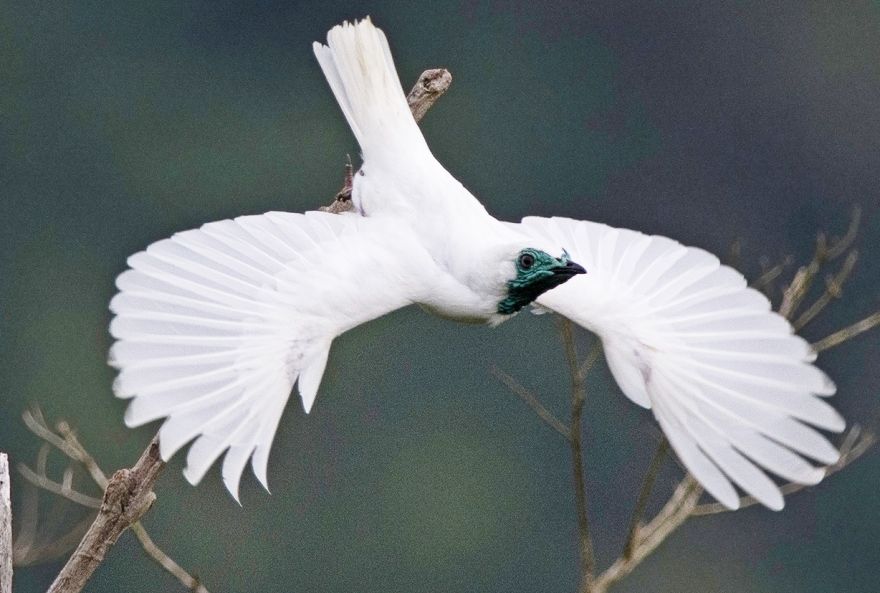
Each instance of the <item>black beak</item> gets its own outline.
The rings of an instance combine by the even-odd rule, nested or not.
[[[561,276],[567,278],[580,274],[587,274],[586,270],[580,265],[569,260],[564,266],[560,266],[553,268],[553,274],[556,276]]]

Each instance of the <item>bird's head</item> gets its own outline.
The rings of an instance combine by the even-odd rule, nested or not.
[[[565,282],[574,276],[580,274],[585,274],[586,270],[578,264],[570,260],[568,253],[564,249],[561,256],[557,258],[543,251],[533,248],[524,248],[517,253],[514,262],[515,276],[506,282],[506,296],[497,304],[497,313],[503,315],[509,315],[517,312],[525,306],[532,302],[543,293]]]

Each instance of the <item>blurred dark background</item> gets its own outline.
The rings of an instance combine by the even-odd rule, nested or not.
[[[67,418],[107,471],[133,463],[157,426],[130,431],[122,425],[124,403],[112,397],[107,304],[128,255],[173,232],[239,214],[312,209],[326,203],[339,187],[345,155],[357,151],[309,47],[339,21],[369,14],[388,34],[406,88],[427,67],[447,67],[455,83],[422,124],[435,155],[500,218],[559,214],[664,234],[722,254],[741,237],[745,272],[755,277],[760,258],[809,257],[818,228],[842,234],[854,203],[864,206],[861,259],[843,300],[804,332],[813,341],[877,309],[880,280],[880,1],[869,2],[567,2],[394,2],[301,3],[274,1],[48,2],[0,3],[0,309],[0,445],[15,461],[31,463],[40,443],[20,422],[21,411],[36,401],[51,420]],[[574,591],[577,579],[576,533],[567,445],[489,374],[495,363],[541,394],[549,407],[565,415],[569,384],[553,319],[525,314],[495,330],[449,324],[411,307],[338,338],[312,415],[290,400],[270,461],[271,497],[247,474],[240,508],[223,490],[216,467],[197,489],[184,482],[178,455],[157,485],[158,503],[144,521],[158,543],[216,593],[236,591]],[[880,456],[875,452],[817,487],[792,497],[781,514],[758,508],[692,521],[616,590],[623,592],[862,592],[876,590],[880,561]],[[659,436],[648,414],[624,400],[603,366],[593,373],[585,416],[591,512],[602,565],[617,556],[637,489]],[[871,333],[820,356],[819,362],[838,382],[837,405],[851,422],[867,422],[880,406],[880,338]],[[86,590],[143,592],[183,590],[144,556],[131,534],[125,534]],[[43,591],[61,566],[57,562],[18,570],[16,592]],[[659,487],[667,494],[677,474],[672,462]],[[24,500],[23,480],[14,476],[16,505]]]

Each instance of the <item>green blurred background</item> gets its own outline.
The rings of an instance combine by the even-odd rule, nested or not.
[[[65,417],[107,470],[132,464],[157,426],[130,431],[122,425],[123,403],[111,395],[107,306],[126,256],[173,232],[239,214],[323,206],[339,187],[345,154],[358,151],[311,54],[310,44],[340,20],[369,14],[388,34],[405,87],[426,67],[448,67],[455,83],[422,124],[435,155],[500,218],[560,214],[660,233],[721,253],[741,237],[746,273],[757,274],[759,257],[809,256],[816,229],[844,230],[852,204],[865,206],[861,261],[844,299],[804,333],[814,340],[877,309],[880,280],[880,3],[874,2],[640,2],[393,2],[300,3],[275,1],[0,2],[0,238],[0,449],[30,464],[40,444],[19,421],[23,408],[36,401],[51,420]],[[213,591],[481,591],[573,592],[578,576],[568,450],[562,441],[489,374],[495,363],[543,395],[548,406],[565,415],[568,375],[552,318],[523,315],[496,330],[453,325],[411,308],[388,316],[337,339],[315,409],[307,418],[291,399],[272,451],[269,495],[247,474],[240,508],[223,490],[216,467],[197,489],[183,481],[179,455],[159,481],[158,502],[144,522],[158,543]],[[880,568],[880,455],[874,453],[817,487],[792,497],[782,514],[758,508],[690,522],[616,590],[623,592],[876,592]],[[623,399],[604,367],[593,373],[586,413],[588,484],[600,563],[617,555],[638,485],[659,437],[649,414]],[[819,363],[839,382],[837,404],[850,421],[867,421],[880,407],[880,341],[874,333],[822,355]],[[148,560],[126,533],[88,587],[87,591],[175,591],[183,588]],[[57,562],[18,570],[16,592],[43,591],[61,566]],[[667,493],[678,473],[670,462],[659,489]],[[13,488],[17,506],[25,494],[20,477]]]

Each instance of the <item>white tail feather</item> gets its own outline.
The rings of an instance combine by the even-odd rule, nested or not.
[[[428,148],[407,104],[406,97],[397,75],[385,35],[367,18],[360,21],[338,25],[328,32],[326,46],[317,42],[313,44],[314,52],[338,103],[363,152],[364,159],[373,162],[389,160],[391,165],[396,157],[422,150],[428,152]]]

